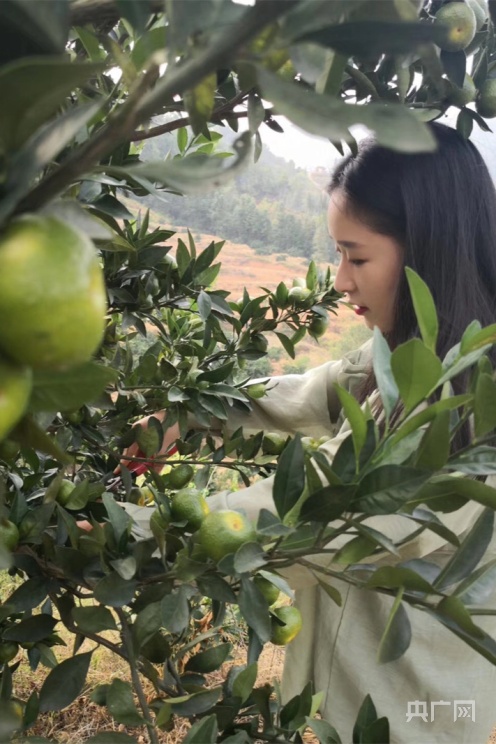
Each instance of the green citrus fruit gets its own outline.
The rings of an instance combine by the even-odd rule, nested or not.
[[[0,327],[0,347],[13,359],[36,368],[48,368],[69,367],[87,361],[96,349],[103,335],[106,306],[106,294],[102,271],[92,242],[85,234],[54,217],[28,215],[13,221],[0,237],[0,315],[3,321]]]
[[[172,488],[178,489],[183,488],[190,482],[193,477],[195,472],[193,467],[188,464],[181,464],[172,468],[168,475],[168,482]]]
[[[248,396],[253,399],[258,399],[264,397],[266,394],[266,385],[262,383],[256,383],[243,388]]]
[[[189,489],[183,489],[174,494],[171,504],[171,513],[173,521],[187,521],[186,527],[192,531],[198,530],[210,511],[208,504],[202,491],[191,488]]]
[[[492,118],[496,116],[496,78],[486,80],[481,86],[476,101],[476,110],[483,118]]]
[[[442,50],[454,52],[462,50],[466,48],[474,38],[476,30],[476,17],[473,9],[464,2],[459,2],[455,1],[443,5],[436,14],[435,19],[437,24],[441,24],[447,27],[447,35],[444,41],[439,45]]]
[[[63,416],[67,422],[74,426],[81,424],[83,420],[83,412],[80,410],[76,410],[78,411],[64,412]]]
[[[467,5],[473,10],[476,20],[476,32],[480,31],[484,25],[487,19],[488,15],[488,9],[483,0],[466,0]]]
[[[285,447],[287,439],[288,438],[276,432],[269,432],[264,435],[262,443],[262,450],[264,454],[277,455],[281,453]]]
[[[19,453],[19,444],[13,440],[7,439],[0,443],[0,460],[10,463],[14,462],[16,460]]]
[[[28,404],[32,386],[32,374],[30,369],[26,367],[21,367],[0,360],[0,441],[4,438],[13,427],[21,418]]]
[[[273,644],[283,646],[289,644],[296,636],[300,631],[302,627],[302,619],[300,611],[295,606],[284,606],[271,611],[274,616],[271,621],[271,637],[270,639]],[[278,620],[285,624],[281,625]]]
[[[274,604],[277,600],[279,596],[280,592],[278,588],[274,584],[264,577],[257,575],[254,579],[255,584],[262,594],[270,606]]]
[[[315,314],[312,318],[309,325],[308,329],[310,333],[313,337],[318,338],[322,336],[326,333],[328,326],[329,321],[327,317]]]
[[[461,89],[454,86],[448,97],[448,101],[453,105],[456,105],[462,107],[475,100],[477,92],[475,85],[471,76],[467,74],[465,76],[463,85]]]
[[[208,556],[217,562],[228,554],[236,552],[244,543],[256,541],[256,532],[250,520],[240,513],[232,510],[221,510],[209,513],[203,521],[198,534],[198,542]]]
[[[308,299],[311,295],[311,290],[305,287],[295,286],[289,290],[288,297],[291,303],[297,305],[306,304]]]
[[[301,277],[298,277],[292,280],[292,287],[298,287],[307,288],[306,281],[307,280]]]
[[[17,655],[19,647],[17,643],[13,642],[6,641],[2,642],[0,640],[0,664],[9,663]]]
[[[63,506],[66,506],[69,501],[71,495],[75,488],[75,484],[71,481],[67,479],[63,479],[62,481],[56,497],[57,502]]]
[[[20,535],[17,526],[9,520],[4,518],[0,520],[0,543],[2,543],[11,551],[15,550],[18,544]]]

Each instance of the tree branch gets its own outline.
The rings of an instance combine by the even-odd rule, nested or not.
[[[82,26],[89,23],[94,24],[110,23],[114,24],[118,21],[121,14],[115,0],[74,0],[70,5],[70,24],[73,26]],[[159,13],[163,11],[164,5],[163,0],[148,0],[148,4],[150,8],[150,13]]]
[[[145,140],[168,133],[189,125],[190,121],[189,117],[184,117],[165,124],[154,127],[148,130],[136,131],[131,135],[130,140],[133,141],[141,141]],[[245,118],[249,115],[247,111],[242,111],[240,112],[232,112],[228,114],[220,115],[214,115],[210,118],[212,123],[220,123],[224,117],[239,119]]]
[[[159,112],[162,106],[175,96],[193,87],[200,80],[229,62],[237,50],[257,34],[264,26],[273,21],[299,2],[299,0],[259,0],[231,29],[228,35],[224,30],[216,35],[206,49],[193,58],[168,70],[163,77],[152,90],[148,90],[150,81],[155,74],[155,69],[150,69],[135,87],[125,104],[110,117],[107,124],[83,145],[75,150],[59,168],[38,184],[17,208],[16,212],[35,211],[54,198],[69,185],[86,173],[106,155],[129,138],[138,125],[146,121]]]

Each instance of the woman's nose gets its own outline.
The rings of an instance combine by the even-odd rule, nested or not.
[[[342,258],[339,264],[334,281],[334,286],[337,291],[341,293],[351,293],[355,287],[355,285],[351,274],[350,267],[345,258]]]

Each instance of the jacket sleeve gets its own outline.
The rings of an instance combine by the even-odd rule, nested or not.
[[[270,378],[265,396],[254,401],[250,411],[233,408],[229,415],[226,427],[230,433],[242,426],[245,433],[264,431],[272,431],[293,435],[297,432],[316,438],[334,433],[340,416],[341,406],[333,384],[337,383],[352,392],[366,376],[371,360],[371,339],[358,349],[344,356],[341,360],[324,364],[303,374],[290,374]]]

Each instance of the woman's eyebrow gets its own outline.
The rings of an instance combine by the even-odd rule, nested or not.
[[[364,247],[363,244],[358,243],[353,241],[337,240],[336,239],[336,244],[344,247],[348,249],[351,249]]]

